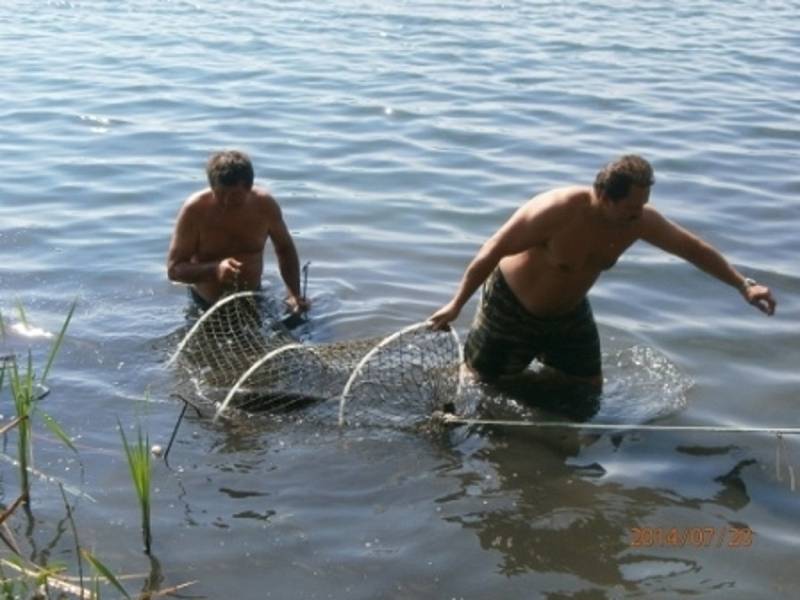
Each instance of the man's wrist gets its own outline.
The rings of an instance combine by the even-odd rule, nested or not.
[[[739,290],[741,293],[746,295],[747,290],[752,287],[758,285],[757,281],[749,277],[745,277],[739,286]]]

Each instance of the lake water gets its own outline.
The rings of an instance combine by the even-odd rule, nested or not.
[[[424,319],[450,297],[466,264],[483,241],[527,198],[554,185],[590,182],[603,163],[624,152],[640,152],[654,163],[657,181],[651,200],[663,213],[717,246],[742,272],[771,286],[780,304],[770,319],[745,304],[735,291],[647,245],[636,245],[590,293],[604,346],[606,420],[670,425],[794,427],[797,423],[800,219],[800,4],[788,1],[676,2],[375,2],[49,1],[7,0],[0,9],[0,301],[6,332],[3,350],[42,359],[50,340],[20,333],[17,302],[24,304],[29,325],[55,333],[76,296],[79,304],[41,405],[76,440],[77,457],[36,424],[35,467],[80,492],[73,512],[81,543],[118,574],[139,574],[124,584],[134,593],[151,570],[161,588],[197,580],[185,593],[206,598],[595,598],[699,596],[705,598],[795,597],[799,499],[785,462],[800,456],[796,439],[784,438],[785,457],[777,464],[774,434],[688,432],[550,433],[527,427],[458,427],[440,434],[422,428],[338,427],[334,416],[222,425],[191,416],[181,425],[168,467],[153,463],[154,562],[142,553],[138,511],[116,426],[141,422],[153,443],[166,444],[182,405],[169,394],[170,371],[163,366],[184,323],[185,289],[166,282],[165,255],[176,212],[187,195],[204,185],[204,162],[211,151],[234,146],[251,153],[259,182],[277,196],[309,273],[312,342],[383,335]],[[19,511],[8,521],[27,557],[78,567],[58,487],[35,479],[31,519]],[[0,501],[9,505],[20,491],[14,466],[0,464]],[[671,530],[716,534],[709,544],[662,538]],[[474,298],[456,324],[463,335],[475,308]],[[271,257],[264,283],[282,290]],[[0,408],[6,423],[12,410],[5,387]],[[3,450],[14,455],[13,434]]]

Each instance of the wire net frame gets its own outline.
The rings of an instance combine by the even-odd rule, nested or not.
[[[239,292],[225,297],[200,316],[179,343],[166,365],[176,367],[202,397],[215,407],[214,420],[233,408],[247,412],[285,412],[310,402],[335,399],[339,401],[338,422],[344,426],[346,409],[354,421],[374,417],[402,424],[422,412],[428,416],[444,404],[458,402],[464,383],[462,369],[463,351],[457,331],[432,331],[427,322],[416,323],[385,336],[326,343],[305,343],[298,340],[281,324],[277,304],[263,292]]]

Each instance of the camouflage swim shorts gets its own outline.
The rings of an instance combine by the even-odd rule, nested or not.
[[[536,358],[545,364],[569,375],[585,378],[598,376],[601,372],[600,340],[589,301],[585,298],[571,312],[553,317],[538,317],[532,314],[522,305],[508,285],[498,267],[485,282],[480,304],[465,344],[465,362],[484,379],[490,381],[500,376],[521,373]]]

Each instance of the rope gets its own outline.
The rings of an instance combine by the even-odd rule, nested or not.
[[[432,418],[440,420],[446,424],[474,425],[513,426],[523,426],[541,428],[551,428],[574,429],[604,431],[686,431],[728,433],[769,433],[779,435],[791,435],[800,434],[800,427],[746,427],[712,426],[653,425],[649,424],[625,424],[585,423],[569,421],[549,421],[543,422],[462,418],[451,414],[436,412]]]

